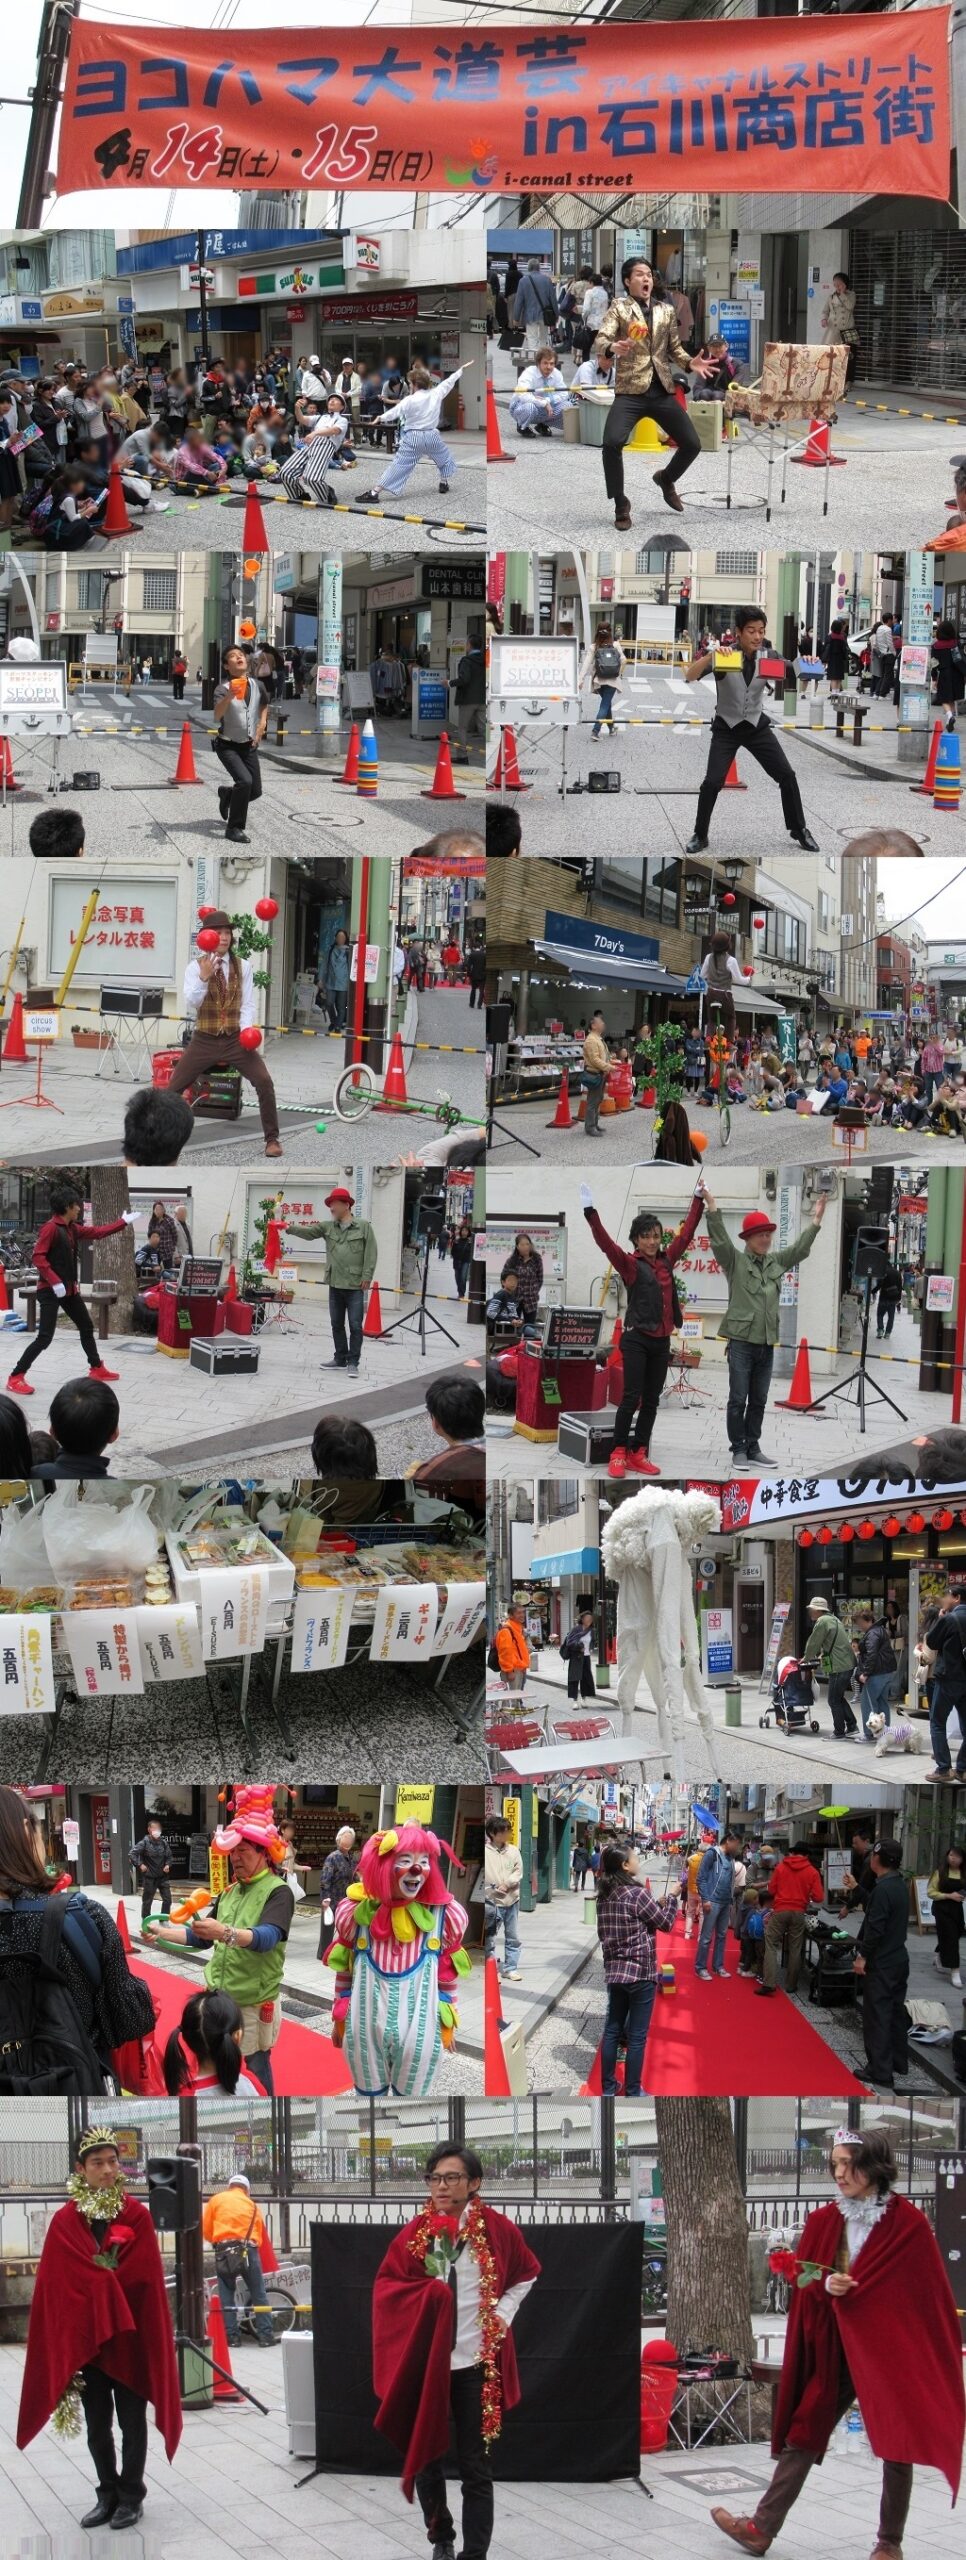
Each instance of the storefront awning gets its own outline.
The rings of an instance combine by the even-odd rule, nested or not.
[[[599,1569],[599,1553],[595,1547],[586,1546],[566,1550],[560,1553],[532,1558],[528,1578],[532,1580],[547,1580],[566,1575],[588,1575],[596,1577]]]
[[[966,1496],[966,1430],[945,1426],[941,1454],[928,1435],[916,1443],[899,1444],[902,1455],[894,1449],[857,1457],[839,1479],[792,1470],[757,1479],[732,1479],[713,1485],[704,1480],[688,1480],[687,1489],[711,1491],[720,1502],[722,1530],[726,1533],[754,1531],[756,1535],[787,1535],[787,1523],[830,1525],[832,1520],[887,1517],[895,1512],[904,1523],[909,1512],[923,1513],[928,1520],[933,1511],[961,1506]],[[914,1448],[921,1475],[915,1491],[911,1490],[905,1450]],[[944,1476],[951,1457],[960,1457],[960,1472]]]
[[[550,962],[567,976],[575,987],[601,987],[616,986],[627,991],[640,990],[677,994],[685,993],[687,980],[669,972],[659,964],[620,958],[610,960],[604,955],[576,954],[573,947],[536,939],[529,947],[542,959]]]

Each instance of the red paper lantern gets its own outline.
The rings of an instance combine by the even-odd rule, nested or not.
[[[840,1528],[838,1534],[840,1543],[850,1543],[854,1541],[855,1535],[855,1529],[853,1524],[846,1522]]]
[[[199,918],[203,923],[213,914],[217,911],[213,905],[203,905],[198,908],[197,913]]]
[[[204,953],[214,953],[218,951],[220,936],[218,931],[210,927],[205,927],[197,934],[197,945]]]
[[[860,1540],[868,1541],[874,1538],[876,1534],[876,1527],[874,1522],[868,1520],[858,1523],[857,1533]]]
[[[834,1534],[833,1530],[827,1525],[823,1525],[818,1532],[818,1542],[824,1546],[833,1542]]]
[[[907,1528],[912,1534],[920,1534],[926,1527],[925,1515],[917,1511],[908,1516]]]
[[[256,1026],[250,1026],[241,1030],[239,1034],[240,1045],[247,1050],[254,1050],[261,1046],[262,1040],[262,1031]]]
[[[901,1533],[902,1523],[896,1515],[888,1515],[882,1523],[882,1534],[888,1538],[893,1539]]]
[[[943,1508],[932,1515],[932,1526],[941,1531],[947,1531],[953,1526],[954,1516],[948,1509]]]
[[[266,897],[256,901],[254,912],[261,921],[272,922],[279,912],[279,904],[274,898]]]
[[[800,1533],[798,1542],[801,1548],[810,1548],[815,1542],[814,1535],[811,1530],[805,1529]]]
[[[765,930],[766,920],[765,915],[755,915],[752,920],[753,924],[755,930]]]
[[[729,891],[722,895],[720,901],[721,906],[726,909],[732,909],[736,907],[737,903],[737,899],[734,893]]]

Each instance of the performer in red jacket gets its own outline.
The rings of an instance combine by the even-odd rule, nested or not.
[[[106,2126],[90,2126],[79,2136],[67,2202],[54,2216],[46,2234],[32,2300],[17,2438],[20,2449],[29,2444],[51,2418],[61,2436],[77,2435],[83,2418],[97,2479],[97,2500],[80,2524],[86,2532],[109,2521],[114,2531],[137,2525],[146,2495],[147,2407],[151,2402],[169,2461],[173,2460],[182,2429],[178,2368],[160,2254],[149,2211],[124,2188],[116,2137]],[[121,2464],[118,2468],[113,2426],[115,2410],[121,2432]]]
[[[426,2162],[430,2207],[396,2234],[378,2272],[373,2295],[373,2381],[379,2405],[375,2423],[403,2456],[402,2490],[409,2501],[417,2495],[435,2560],[453,2560],[455,2527],[446,2496],[445,2467],[453,2422],[462,2493],[462,2560],[486,2560],[492,2536],[494,2503],[489,2449],[499,2435],[503,2416],[522,2397],[510,2324],[541,2270],[512,2221],[480,2201],[483,2165],[474,2151],[440,2143]]]
[[[90,1317],[78,1285],[78,1247],[81,1242],[92,1243],[123,1231],[124,1226],[134,1224],[134,1212],[124,1212],[120,1220],[97,1226],[84,1224],[82,1195],[66,1184],[51,1186],[51,1215],[39,1232],[33,1253],[33,1262],[38,1274],[38,1330],[7,1380],[8,1390],[26,1396],[36,1392],[26,1382],[26,1373],[53,1340],[60,1309],[75,1324],[91,1375],[102,1382],[114,1382],[119,1373],[110,1371],[101,1360]]]
[[[736,2518],[721,2506],[710,2511],[720,2530],[749,2554],[766,2553],[846,2411],[857,2402],[871,2449],[883,2465],[878,2537],[871,2560],[902,2560],[902,2537],[912,2496],[914,2464],[938,2468],[948,2481],[955,2501],[960,2477],[964,2430],[962,2343],[954,2299],[930,2225],[919,2209],[890,2191],[898,2171],[887,2135],[842,2128],[832,2137],[831,2168],[839,2199],[810,2213],[794,2251],[774,2253],[793,2288],[772,2432],[776,2469],[753,2517]]]

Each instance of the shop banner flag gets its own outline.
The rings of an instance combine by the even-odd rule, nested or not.
[[[948,9],[886,15],[579,26],[486,23],[433,27],[167,29],[78,18],[72,26],[59,136],[57,193],[130,186],[284,191],[295,188],[485,192],[703,190],[910,195],[945,201],[949,194]]]

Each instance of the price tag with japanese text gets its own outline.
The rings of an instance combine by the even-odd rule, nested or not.
[[[485,1583],[459,1584],[449,1589],[438,1619],[432,1650],[435,1655],[461,1652],[467,1649],[479,1633],[485,1617],[486,1594]]]
[[[137,1610],[137,1626],[145,1682],[149,1684],[203,1676],[204,1662],[202,1652],[198,1610],[194,1605],[169,1604],[157,1607],[143,1606]]]
[[[55,1699],[50,1616],[26,1613],[0,1616],[0,1715],[55,1712]]]
[[[303,1674],[340,1666],[345,1662],[351,1627],[354,1595],[352,1588],[303,1588],[296,1593],[292,1623],[290,1668],[293,1674]]]
[[[200,1609],[202,1650],[205,1660],[219,1660],[262,1651],[264,1646],[268,1611],[268,1573],[263,1570],[226,1568],[203,1572],[200,1577],[201,1593]]]
[[[80,1695],[141,1695],[144,1689],[136,1610],[101,1610],[68,1611],[62,1618],[65,1647],[70,1657],[74,1679]]]
[[[435,1585],[397,1585],[379,1589],[377,1594],[370,1657],[375,1662],[428,1660],[432,1654],[438,1611],[438,1599]]]

